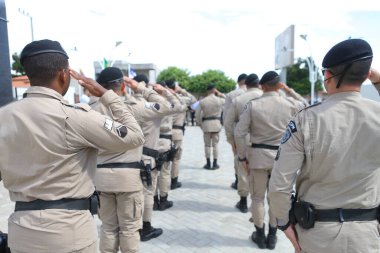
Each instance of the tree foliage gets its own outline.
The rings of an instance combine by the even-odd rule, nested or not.
[[[216,88],[220,91],[224,93],[226,93],[230,91],[234,88],[236,84],[235,81],[225,76],[224,72],[217,70],[209,70],[207,71],[202,73],[202,74],[191,77],[189,84],[187,88],[190,91],[200,93],[205,93],[208,85],[210,84],[214,84]]]
[[[157,81],[161,81],[174,80],[181,84],[181,86],[185,88],[186,90],[190,79],[190,73],[188,70],[184,70],[176,67],[171,66],[164,70],[160,72],[157,78]]]
[[[15,52],[12,56],[13,61],[12,66],[12,70],[14,70],[16,74],[16,76],[20,76],[25,75],[25,71],[23,67],[20,62],[20,56],[16,53]]]
[[[297,92],[302,95],[309,95],[311,90],[309,78],[309,71],[307,63],[305,59],[298,58],[297,62],[293,65],[287,68],[287,85],[292,88]],[[315,92],[323,90],[322,85],[322,78],[320,74],[318,72],[318,77],[316,82],[315,85]]]

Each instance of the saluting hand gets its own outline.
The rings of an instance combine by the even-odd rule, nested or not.
[[[371,67],[370,72],[370,73],[369,77],[368,77],[371,82],[375,84],[375,83],[379,83],[380,81],[380,72],[377,70]]]
[[[154,83],[153,88],[157,93],[162,94],[167,90],[166,88],[159,84],[155,84]]]
[[[301,252],[301,248],[299,244],[298,239],[297,233],[295,229],[293,224],[291,224],[284,232],[288,239],[290,240],[294,247],[296,251],[296,253],[300,253]]]
[[[135,92],[136,92],[138,87],[139,83],[133,79],[132,79],[128,77],[124,76],[123,78],[127,86],[133,90]]]
[[[74,79],[78,80],[79,84],[83,87],[87,89],[93,96],[100,97],[105,93],[107,92],[107,89],[106,89],[94,80],[95,79],[89,78],[84,76],[72,69],[70,69],[70,74]]]

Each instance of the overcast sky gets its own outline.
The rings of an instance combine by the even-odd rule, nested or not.
[[[324,55],[333,45],[348,38],[363,38],[371,44],[374,52],[374,66],[380,69],[380,0],[313,1],[301,0],[275,1],[235,0],[231,1],[221,0],[102,0],[6,0],[10,53],[20,52],[25,45],[31,41],[30,19],[19,12],[19,8],[33,17],[34,40],[45,39],[59,40],[70,56],[70,64],[76,68],[81,67],[88,76],[93,75],[93,61],[105,58],[112,60],[125,60],[134,63],[152,63],[162,70],[169,66],[176,66],[187,70],[192,74],[199,74],[209,69],[219,69],[235,80],[240,73],[255,73],[260,76],[267,71],[274,69],[275,49],[275,38],[291,25],[295,24],[295,57],[305,57],[311,54],[319,66]],[[307,34],[307,42],[300,38],[299,34]],[[123,41],[119,46],[115,47],[116,41]]]

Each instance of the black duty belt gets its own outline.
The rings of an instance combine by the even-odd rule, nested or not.
[[[145,147],[143,147],[143,155],[146,155],[154,158],[157,159],[159,155],[159,152],[157,150]]]
[[[338,208],[340,209],[316,209],[315,212],[315,221],[326,222],[336,222],[357,221],[367,221],[376,220],[377,218],[378,212],[378,208],[368,209],[342,209]]]
[[[35,210],[56,209],[79,210],[90,210],[90,200],[89,198],[83,199],[78,199],[64,198],[66,199],[54,200],[42,200],[38,199],[30,202],[16,201],[15,207],[15,211],[28,211]]]
[[[221,120],[221,117],[212,116],[210,117],[204,117],[203,116],[202,121],[213,120]]]
[[[97,168],[127,168],[142,169],[144,168],[143,164],[140,162],[132,162],[128,163],[113,163],[99,164],[98,163]]]
[[[159,138],[163,139],[167,139],[172,140],[172,135],[170,135],[160,134]]]
[[[177,129],[184,130],[184,126],[174,125],[172,127],[173,129]]]
[[[279,148],[279,146],[276,146],[264,144],[258,144],[252,143],[251,147],[254,148],[268,149],[273,150],[278,150]]]

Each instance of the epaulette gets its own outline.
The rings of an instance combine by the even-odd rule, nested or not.
[[[303,111],[304,110],[317,106],[322,104],[322,102],[318,102],[318,103],[312,105],[306,106],[308,107],[303,108],[297,112],[297,114]]]
[[[91,110],[92,109],[89,105],[84,103],[72,104],[65,103],[64,101],[61,101],[62,104],[66,106],[71,107],[75,109],[80,109],[87,112]]]
[[[251,99],[244,105],[243,110],[244,112],[248,107],[249,105],[252,101],[257,100],[261,98],[261,97],[262,96]]]

